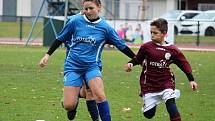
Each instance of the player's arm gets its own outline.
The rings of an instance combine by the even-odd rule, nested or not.
[[[74,31],[75,21],[74,23],[75,19],[72,19],[75,17],[71,17],[73,18],[69,20],[66,25],[65,25],[56,39],[52,44],[48,51],[40,61],[39,65],[40,67],[44,67],[47,63],[50,55],[64,42],[66,42],[66,41],[71,39],[72,34]]]
[[[189,63],[185,57],[182,52],[179,51],[179,52],[175,58],[173,62],[186,74],[187,78],[189,81],[191,87],[194,91],[197,90],[197,83],[195,81],[194,77],[192,73],[192,69]]]
[[[121,50],[119,46],[118,49],[127,56],[133,60],[135,56],[135,54],[126,44],[125,47],[122,49]],[[130,68],[134,67],[132,66],[134,65],[129,65],[129,67],[125,66],[125,71],[127,71],[127,72],[132,70]],[[107,44],[114,45],[111,41],[106,41],[105,44]],[[118,40],[121,41],[123,40]],[[117,46],[116,45],[116,47],[117,47]]]
[[[56,39],[52,44],[50,48],[49,49],[46,54],[50,55],[48,56],[52,55],[52,54],[63,42],[59,40]]]
[[[135,57],[135,53],[126,45],[125,45],[124,49],[120,49],[119,47],[119,50],[127,56],[132,59]],[[114,43],[109,40],[108,39],[105,43],[105,44],[114,45]]]
[[[133,59],[135,56],[134,52],[127,46],[123,49],[121,50],[119,50],[130,58]]]
[[[42,58],[39,63],[39,64],[40,67],[44,67],[47,63],[50,55],[52,55],[52,54],[62,43],[63,42],[56,39],[52,44],[48,51],[47,52]]]
[[[136,56],[129,61],[125,66],[125,70],[126,72],[130,72],[132,70],[133,66],[140,64],[142,64],[142,63],[145,58],[145,52],[143,48],[143,46],[141,46]]]
[[[193,91],[197,90],[198,86],[196,82],[194,81],[194,77],[192,73],[186,73],[186,75],[189,81],[190,85],[190,87],[191,87]]]

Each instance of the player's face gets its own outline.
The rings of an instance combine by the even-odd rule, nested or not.
[[[153,42],[163,44],[164,42],[165,33],[163,33],[155,26],[151,26],[150,30],[151,32],[151,38]]]
[[[83,4],[83,10],[84,14],[88,17],[87,18],[91,20],[94,19],[98,18],[98,15],[101,8],[101,6],[98,6],[96,3],[89,1],[85,2]]]

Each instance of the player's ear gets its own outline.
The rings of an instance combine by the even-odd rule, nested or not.
[[[164,31],[161,33],[166,35],[167,33],[167,31]]]
[[[167,33],[166,31],[163,31],[162,34],[163,37],[166,37]]]
[[[82,15],[86,14],[85,13],[84,14],[85,10],[81,10],[80,13]]]
[[[98,5],[99,10],[98,11],[100,14],[101,10],[101,5]]]

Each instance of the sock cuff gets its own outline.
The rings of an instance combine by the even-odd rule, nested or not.
[[[86,100],[86,103],[96,103],[96,101],[94,100]]]
[[[178,113],[180,112],[176,113],[174,117],[171,118],[171,121],[181,121],[180,113]]]

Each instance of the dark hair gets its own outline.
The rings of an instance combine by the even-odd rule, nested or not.
[[[167,33],[168,29],[168,24],[167,20],[166,20],[162,18],[159,18],[157,19],[150,23],[152,24],[149,25],[154,26],[155,26],[163,33]]]
[[[97,4],[99,6],[101,6],[101,1],[99,0],[82,0],[83,4],[85,2],[93,2]]]

